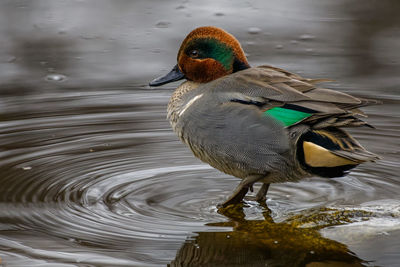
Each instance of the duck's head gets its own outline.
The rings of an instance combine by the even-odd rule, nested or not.
[[[201,83],[206,83],[221,77],[250,67],[248,63],[245,55],[238,41],[234,36],[219,28],[209,26],[207,27],[200,27],[192,31],[183,41],[179,50],[177,58],[178,64],[166,75],[158,78],[149,83],[150,86],[159,86],[171,82],[180,80],[185,78],[188,80]]]

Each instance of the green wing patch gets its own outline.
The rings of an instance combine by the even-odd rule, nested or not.
[[[263,113],[283,123],[284,126],[289,126],[294,124],[306,118],[311,116],[312,114],[295,110],[283,108],[281,107],[275,107],[273,108],[268,110]]]

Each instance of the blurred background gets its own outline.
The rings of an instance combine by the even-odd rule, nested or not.
[[[222,27],[236,36],[241,43],[253,65],[269,63],[314,76],[327,76],[346,81],[357,76],[364,76],[369,79],[368,84],[382,88],[382,81],[388,88],[398,82],[400,53],[395,53],[399,43],[399,28],[400,20],[397,15],[400,5],[396,0],[347,1],[343,0],[315,2],[310,0],[294,1],[203,1],[199,3],[188,1],[78,1],[39,1],[3,1],[0,9],[1,59],[0,72],[2,84],[20,83],[35,86],[47,86],[43,81],[47,75],[55,73],[63,74],[68,78],[61,86],[103,86],[107,84],[122,85],[144,85],[153,77],[167,70],[175,63],[177,51],[182,40],[195,27],[207,25]]]
[[[399,178],[400,124],[400,0],[346,0],[328,1],[298,0],[206,1],[124,0],[38,0],[34,1],[4,0],[0,4],[0,264],[10,266],[181,266],[325,266],[311,264],[337,264],[332,266],[397,266],[400,261],[400,182]],[[344,179],[311,178],[296,184],[271,185],[266,208],[251,200],[231,214],[218,213],[216,207],[238,183],[238,179],[223,174],[200,162],[179,141],[166,121],[166,104],[176,84],[154,89],[147,85],[149,81],[169,71],[176,63],[176,54],[183,39],[194,28],[208,25],[224,28],[239,40],[252,66],[269,64],[312,78],[329,78],[335,81],[325,86],[358,96],[379,99],[384,104],[364,108],[376,130],[360,128],[351,131],[367,149],[384,157],[383,161],[362,165]]]

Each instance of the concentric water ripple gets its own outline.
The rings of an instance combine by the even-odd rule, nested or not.
[[[147,1],[30,1],[0,1],[0,175],[0,267],[36,267],[191,266],[325,266],[399,266],[400,258],[400,162],[400,87],[399,18],[400,0],[362,2],[352,0],[326,1]],[[239,180],[219,172],[197,160],[173,133],[166,119],[166,105],[176,83],[154,90],[144,85],[157,76],[167,72],[176,61],[176,53],[183,36],[194,28],[205,24],[223,27],[238,38],[252,66],[269,64],[312,78],[330,78],[337,81],[326,86],[361,97],[382,99],[383,105],[362,108],[376,129],[357,128],[350,130],[366,149],[383,156],[383,160],[359,166],[346,177],[339,179],[310,178],[298,183],[274,184],[270,188],[266,205],[258,204],[250,194],[243,205],[220,211],[215,207],[232,192]]]
[[[165,109],[169,92],[155,91],[135,91],[119,89],[111,92],[69,93],[33,95],[21,111],[19,99],[14,98],[2,99],[7,119],[1,122],[1,143],[0,236],[1,257],[20,266],[27,262],[29,266],[81,266],[155,266],[168,264],[176,255],[185,240],[194,236],[193,232],[224,232],[232,230],[232,226],[222,223],[232,219],[217,212],[216,205],[227,196],[239,181],[235,178],[222,174],[197,160],[176,138],[165,119]],[[274,221],[283,223],[294,215],[307,215],[310,211],[325,207],[344,209],[350,205],[357,208],[363,203],[371,200],[397,198],[400,187],[399,182],[394,179],[394,171],[399,165],[395,158],[398,152],[394,146],[375,145],[371,138],[358,129],[356,133],[363,143],[372,144],[371,151],[385,154],[385,160],[375,164],[367,164],[358,168],[345,178],[328,180],[320,178],[314,178],[295,183],[272,185],[267,203]],[[373,140],[393,140],[395,135],[399,134],[399,125],[390,124],[389,116],[372,116],[372,123],[378,122],[381,133],[374,135]],[[248,223],[264,219],[265,208],[248,199],[244,212]],[[384,220],[387,213],[375,216]],[[394,219],[397,223],[400,215],[394,215]]]

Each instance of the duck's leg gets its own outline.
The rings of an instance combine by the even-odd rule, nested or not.
[[[235,204],[239,203],[244,197],[255,182],[261,178],[262,177],[256,176],[249,176],[242,180],[238,186],[236,187],[234,191],[228,198],[224,203],[218,205],[219,208],[224,208],[228,206],[228,205]]]
[[[268,191],[270,184],[268,183],[263,183],[262,187],[259,190],[256,196],[256,201],[261,202],[265,202],[266,198],[266,195]]]

